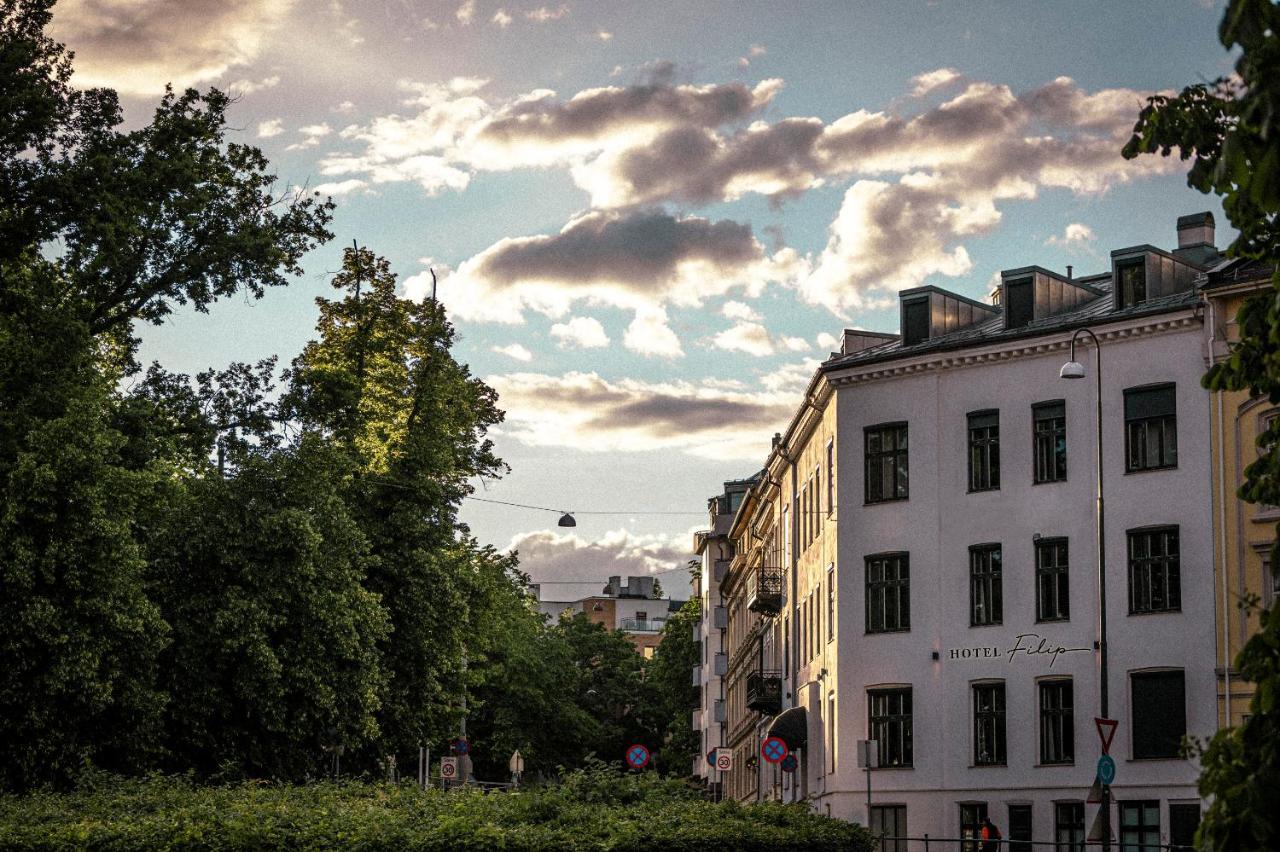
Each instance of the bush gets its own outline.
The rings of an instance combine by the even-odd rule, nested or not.
[[[219,850],[251,848],[478,850],[608,850],[616,852],[662,849],[704,852],[777,849],[869,852],[873,845],[862,827],[823,817],[797,805],[712,803],[679,781],[658,779],[653,773],[625,775],[597,766],[566,774],[558,785],[509,793],[485,793],[473,790],[423,791],[414,786],[347,783],[292,786],[251,783],[235,786],[197,786],[186,778],[160,777],[138,780],[96,778],[72,793],[41,792],[0,798],[0,848],[34,850],[85,848],[110,850],[148,848]]]

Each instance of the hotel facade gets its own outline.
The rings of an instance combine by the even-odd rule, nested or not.
[[[723,779],[725,794],[741,799],[809,800],[818,811],[867,824],[887,837],[969,838],[989,816],[1010,840],[1055,841],[1078,849],[1101,807],[1087,800],[1102,749],[1093,718],[1101,714],[1096,507],[1098,433],[1095,349],[1086,339],[1075,350],[1086,380],[1060,379],[1076,331],[1087,328],[1099,340],[1110,717],[1116,721],[1110,826],[1122,843],[1188,843],[1199,820],[1198,766],[1180,753],[1183,735],[1207,737],[1219,726],[1210,395],[1200,385],[1208,354],[1202,286],[1217,264],[1212,217],[1202,214],[1178,221],[1179,248],[1169,251],[1145,245],[1113,251],[1107,272],[1078,279],[1033,266],[1006,271],[991,303],[976,302],[931,286],[902,292],[898,335],[851,331],[813,378],[797,411],[732,518],[719,594],[726,609],[723,745],[733,748],[733,768]],[[761,758],[761,743],[780,735],[797,757],[792,772]],[[869,770],[860,765],[859,741],[874,741]]]

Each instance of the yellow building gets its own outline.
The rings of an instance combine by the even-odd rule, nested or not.
[[[1247,712],[1254,685],[1240,679],[1231,664],[1249,637],[1258,629],[1258,609],[1243,606],[1244,601],[1254,595],[1267,607],[1280,597],[1280,571],[1271,565],[1271,551],[1280,517],[1280,507],[1247,503],[1236,496],[1247,466],[1259,457],[1257,439],[1280,412],[1265,396],[1251,396],[1246,390],[1212,394],[1211,426],[1213,438],[1215,569],[1218,621],[1217,656],[1219,725],[1238,725]],[[1270,287],[1271,269],[1255,262],[1236,260],[1210,272],[1205,289],[1210,355],[1215,364],[1230,356],[1230,345],[1240,338],[1235,316],[1247,296]]]

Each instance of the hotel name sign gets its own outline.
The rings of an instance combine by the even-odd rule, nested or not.
[[[977,646],[943,649],[940,655],[946,660],[965,660],[1004,659],[1009,665],[1020,659],[1030,659],[1041,662],[1046,662],[1051,669],[1061,656],[1079,653],[1088,653],[1093,651],[1093,647],[1069,647],[1036,633],[1019,633],[1008,647],[990,646]]]

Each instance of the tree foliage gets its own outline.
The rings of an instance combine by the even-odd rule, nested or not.
[[[1231,224],[1240,232],[1228,253],[1272,267],[1273,275],[1270,289],[1245,301],[1237,318],[1241,337],[1226,360],[1213,366],[1205,377],[1204,386],[1214,390],[1246,390],[1280,404],[1280,122],[1280,7],[1270,0],[1230,0],[1218,33],[1225,48],[1240,51],[1233,76],[1187,87],[1177,97],[1155,96],[1141,114],[1124,156],[1177,151],[1184,160],[1191,160],[1187,184],[1201,192],[1218,194]],[[1259,632],[1241,650],[1234,665],[1256,688],[1245,723],[1216,733],[1202,757],[1201,793],[1212,799],[1199,833],[1200,841],[1214,850],[1271,850],[1280,846],[1280,833],[1275,816],[1280,807],[1280,613],[1275,606],[1261,615]],[[1275,425],[1259,438],[1261,457],[1247,467],[1239,497],[1253,503],[1280,504],[1280,430]]]

